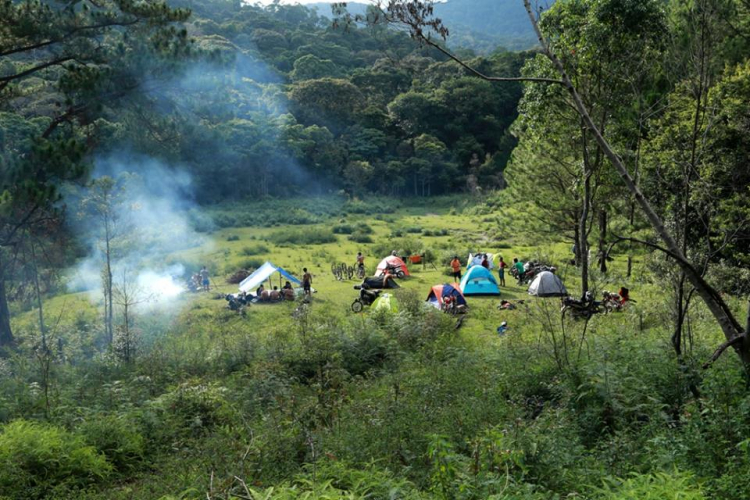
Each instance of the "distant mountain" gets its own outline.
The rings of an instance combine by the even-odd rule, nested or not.
[[[435,16],[441,18],[450,31],[449,46],[470,48],[481,53],[490,52],[499,46],[511,50],[524,50],[535,46],[536,40],[525,10],[521,0],[449,0],[435,4]],[[331,17],[331,8],[329,3],[314,3],[308,5],[317,8],[320,15]],[[360,3],[348,3],[347,8],[353,14],[363,14],[368,4]]]

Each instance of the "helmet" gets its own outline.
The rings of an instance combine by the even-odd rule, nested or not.
[[[505,321],[504,320],[501,324],[502,328],[503,327],[507,326],[507,322]]]

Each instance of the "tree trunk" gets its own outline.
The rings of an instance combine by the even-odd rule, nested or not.
[[[678,244],[669,232],[660,218],[638,187],[622,161],[602,135],[590,115],[575,87],[568,76],[562,63],[549,48],[539,28],[530,0],[523,1],[536,35],[546,56],[551,62],[561,76],[564,85],[568,91],[578,112],[613,166],[617,171],[656,232],[665,245],[668,253],[685,272],[688,279],[709,309],[725,335],[727,342],[735,342],[738,335],[742,335],[742,341],[734,344],[735,350],[743,363],[750,364],[750,341],[739,323],[719,293],[709,285],[686,258]]]
[[[587,144],[585,138],[586,132],[584,128],[583,132],[584,140],[584,155],[583,167],[584,185],[583,202],[581,216],[579,222],[579,237],[578,246],[580,253],[581,281],[581,296],[583,297],[589,290],[589,282],[588,278],[589,270],[589,252],[587,224],[590,210],[591,198],[591,174],[588,161]]]
[[[606,245],[607,223],[607,214],[606,210],[600,210],[599,215],[599,243],[600,265],[600,270],[603,274],[607,272],[607,252]]]
[[[46,352],[47,348],[46,329],[45,325],[41,289],[39,281],[39,274],[35,249],[33,241],[32,240],[31,245],[32,258],[34,265],[34,280],[36,299],[37,299],[39,323],[42,345],[42,349]]]
[[[105,321],[108,340],[110,347],[113,343],[114,338],[113,331],[113,277],[111,261],[110,244],[109,234],[107,234],[106,245],[106,267],[105,271],[106,275],[105,282]]]
[[[581,262],[581,258],[580,239],[579,235],[580,233],[580,228],[579,224],[575,224],[574,231],[574,246],[573,251],[575,263],[576,266],[580,266]]]
[[[5,285],[5,277],[0,273],[0,348],[10,346],[14,343],[14,339],[10,323],[10,316]]]
[[[682,337],[685,315],[686,311],[684,306],[684,293],[685,273],[681,272],[675,301],[676,309],[675,325],[671,341],[672,345],[679,359],[682,355]]]

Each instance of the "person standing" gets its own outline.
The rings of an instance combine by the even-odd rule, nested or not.
[[[358,275],[362,278],[364,278],[365,274],[364,255],[360,252],[358,252],[357,255],[356,259],[356,263]]]
[[[524,263],[517,258],[514,258],[514,263],[513,265],[516,270],[518,274],[518,285],[522,284],[523,280],[526,270],[524,266]]]
[[[505,278],[505,270],[508,266],[506,262],[504,260],[502,256],[500,256],[499,259],[498,267],[499,281],[500,286],[506,287]]]
[[[312,277],[307,268],[303,268],[303,273],[304,271],[302,282],[303,282],[303,286],[304,294],[309,297],[311,295],[311,291]]]
[[[206,266],[203,266],[199,274],[202,281],[202,286],[204,291],[209,291],[210,283],[209,275],[209,271],[207,270]]]
[[[461,278],[462,278],[461,273],[461,263],[458,258],[458,256],[454,256],[450,263],[452,270],[452,276],[456,282],[460,282]]]

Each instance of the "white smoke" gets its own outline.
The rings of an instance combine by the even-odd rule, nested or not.
[[[114,208],[115,228],[111,253],[114,288],[127,288],[141,308],[169,308],[183,304],[173,299],[186,290],[187,273],[191,270],[173,254],[179,251],[211,243],[210,238],[194,229],[192,220],[200,213],[193,199],[193,190],[190,176],[181,168],[164,164],[154,159],[137,155],[120,154],[96,159],[92,182],[108,176],[116,181],[119,195]],[[87,250],[87,254],[70,274],[68,281],[69,290],[77,292],[87,291],[92,301],[99,302],[103,296],[103,280],[106,256],[103,244],[103,223],[96,215],[85,209],[90,188],[84,187],[69,195],[68,204],[77,207],[78,216],[74,228]]]

